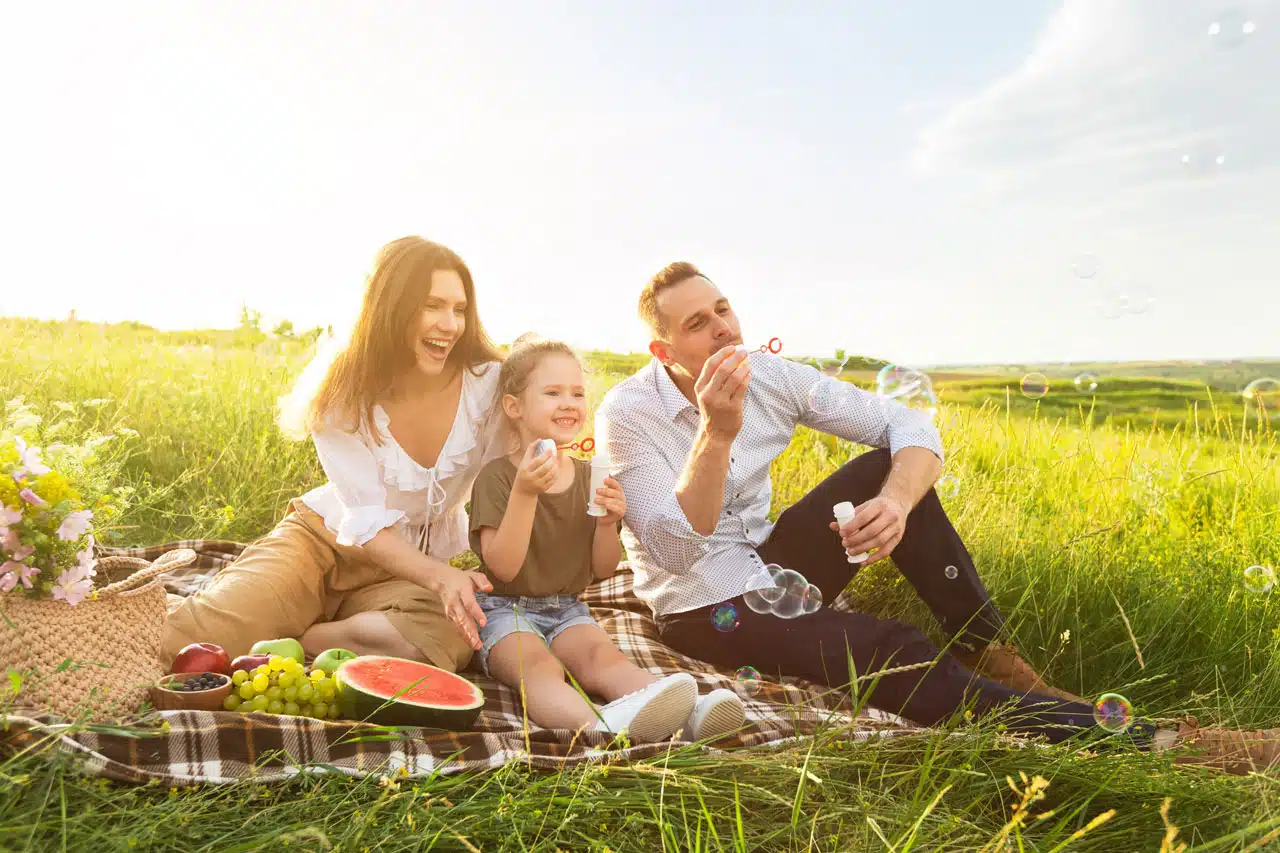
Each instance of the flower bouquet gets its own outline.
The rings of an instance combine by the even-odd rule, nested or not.
[[[95,530],[102,530],[120,513],[129,490],[110,487],[121,459],[100,460],[101,437],[75,444],[59,443],[38,447],[41,418],[20,398],[8,402],[5,421],[0,422],[0,665],[8,670],[10,683],[18,689],[17,702],[40,711],[97,719],[130,715],[145,700],[148,686],[162,674],[157,657],[166,606],[160,573],[175,566],[120,557],[95,560]],[[189,551],[174,556],[188,562]]]

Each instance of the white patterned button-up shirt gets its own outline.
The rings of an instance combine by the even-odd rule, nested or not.
[[[763,353],[751,353],[752,378],[744,405],[742,428],[732,444],[721,513],[716,529],[708,536],[699,535],[688,522],[674,492],[699,426],[699,410],[678,389],[657,359],[611,389],[600,406],[597,441],[602,431],[613,474],[622,487],[628,504],[621,535],[635,576],[635,592],[659,615],[678,613],[724,601],[751,590],[774,585],[755,549],[766,540],[773,526],[767,517],[771,504],[770,464],[790,443],[796,426],[801,424],[859,444],[896,451],[906,446],[923,446],[943,458],[940,436],[926,414],[823,375],[815,368]]]

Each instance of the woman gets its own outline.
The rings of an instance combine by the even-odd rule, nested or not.
[[[203,591],[184,600],[167,618],[160,654],[166,664],[189,642],[217,642],[232,656],[247,653],[256,640],[296,637],[310,655],[333,647],[423,660],[451,671],[463,668],[480,645],[477,625],[485,623],[474,593],[493,589],[484,575],[452,568],[446,560],[469,547],[465,503],[482,464],[502,453],[494,404],[500,355],[479,322],[471,273],[455,252],[419,237],[405,237],[383,247],[369,276],[361,309],[348,341],[313,360],[281,407],[281,428],[298,438],[311,437],[329,482],[293,501],[288,515],[264,538],[253,544]]]

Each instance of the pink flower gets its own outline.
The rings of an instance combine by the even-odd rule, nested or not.
[[[16,550],[19,546],[18,531],[7,527],[0,527],[0,548],[11,551]]]
[[[0,592],[7,593],[14,589],[18,581],[18,575],[6,568],[12,563],[6,563],[4,573],[0,575]]]
[[[0,527],[6,527],[18,523],[22,520],[22,513],[20,509],[10,508],[0,504]]]
[[[52,597],[56,600],[65,600],[70,606],[74,606],[87,598],[91,592],[92,586],[92,579],[83,573],[82,567],[78,566],[63,571],[52,589]]]
[[[86,577],[92,577],[96,575],[96,562],[93,558],[92,554],[94,545],[93,538],[89,536],[88,546],[77,554],[77,567]]]
[[[21,567],[19,571],[21,581],[26,589],[32,589],[34,580],[36,575],[40,574],[41,570],[35,567],[29,566],[25,564],[20,564]]]
[[[81,510],[72,512],[64,519],[57,532],[58,537],[63,541],[75,541],[88,531],[93,514],[91,510]]]
[[[34,546],[28,545],[21,545],[12,551],[12,559],[19,562],[25,559],[35,552]]]
[[[40,457],[41,451],[39,447],[29,448],[21,437],[15,437],[14,441],[19,453],[19,470],[37,477],[49,473],[50,468],[44,465]]]
[[[24,488],[20,490],[19,495],[23,500],[32,505],[38,506],[45,505],[46,502],[37,495],[29,488]]]

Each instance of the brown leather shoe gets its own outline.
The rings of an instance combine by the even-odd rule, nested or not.
[[[1012,689],[1025,693],[1033,692],[1068,701],[1078,702],[1083,700],[1078,696],[1048,685],[1020,655],[1016,647],[1010,644],[993,643],[986,648],[977,652],[967,650],[954,645],[948,650],[968,669]]]
[[[1232,774],[1241,775],[1280,766],[1280,729],[1256,730],[1249,731],[1214,728],[1201,729],[1195,717],[1186,717],[1180,724],[1173,748],[1188,752],[1175,758],[1175,764],[1189,764],[1213,767]]]

